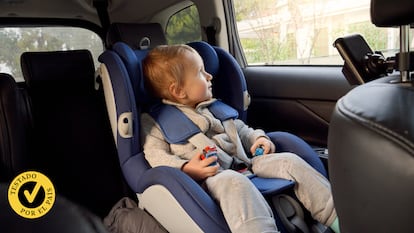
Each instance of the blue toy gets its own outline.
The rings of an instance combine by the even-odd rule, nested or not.
[[[264,151],[263,147],[261,144],[260,146],[256,148],[254,155],[254,156],[258,156],[263,155]]]

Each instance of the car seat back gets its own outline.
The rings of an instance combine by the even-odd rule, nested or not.
[[[96,214],[102,217],[106,215],[114,204],[124,196],[128,195],[128,190],[125,185],[118,161],[116,149],[111,132],[111,128],[107,116],[102,90],[96,90],[95,70],[91,53],[87,50],[72,50],[70,51],[36,52],[27,52],[22,54],[21,61],[24,78],[26,82],[33,122],[31,132],[30,149],[32,160],[29,168],[40,171],[52,179],[58,192],[73,201],[87,207]]]
[[[23,171],[28,166],[29,151],[28,147],[29,137],[29,130],[31,126],[30,117],[30,109],[27,108],[27,99],[24,94],[25,89],[19,86],[11,75],[4,73],[0,73],[0,182],[9,182],[19,173]]]

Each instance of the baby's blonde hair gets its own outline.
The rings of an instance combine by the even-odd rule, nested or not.
[[[144,60],[143,63],[143,70],[147,87],[148,87],[154,96],[171,100],[173,99],[169,91],[169,87],[172,83],[176,83],[179,87],[183,85],[184,71],[185,67],[184,66],[183,59],[185,52],[197,53],[192,47],[182,44],[177,45],[164,45],[158,46],[152,49]]]

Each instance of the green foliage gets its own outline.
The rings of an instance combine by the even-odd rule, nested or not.
[[[183,44],[194,41],[201,41],[201,27],[200,23],[199,16],[196,6],[192,5],[192,6],[186,8],[177,13],[171,17],[167,25],[166,32],[166,36],[168,44]]]
[[[387,48],[387,29],[385,28],[380,28],[374,27],[372,23],[368,21],[364,22],[363,22],[355,24],[349,25],[349,31],[353,33],[356,33],[361,34],[373,50],[383,50]]]
[[[262,63],[266,60],[266,64],[274,64],[278,61],[291,59],[295,57],[294,51],[295,45],[293,41],[280,42],[274,38],[266,38],[261,40],[248,38],[242,38],[241,43],[243,47],[248,64]]]

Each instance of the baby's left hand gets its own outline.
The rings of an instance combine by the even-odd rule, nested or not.
[[[250,151],[252,154],[253,155],[255,154],[256,148],[261,147],[264,149],[263,154],[275,153],[274,152],[275,150],[272,142],[268,139],[264,137],[259,137],[256,141],[252,146],[250,149]]]

